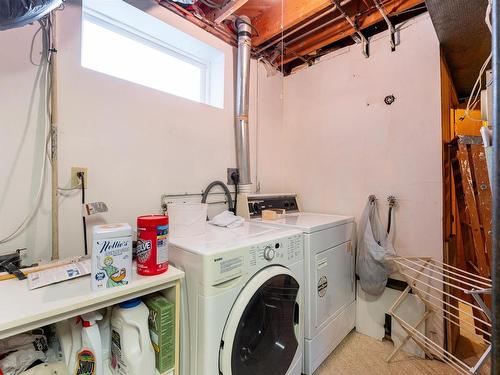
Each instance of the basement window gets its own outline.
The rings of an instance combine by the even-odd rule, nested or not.
[[[224,100],[224,56],[223,52],[211,46],[120,0],[83,0],[81,63],[83,67],[124,80],[194,101],[222,108]]]

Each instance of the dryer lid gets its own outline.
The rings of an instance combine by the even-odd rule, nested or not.
[[[284,218],[277,220],[268,220],[256,219],[254,221],[269,224],[275,224],[299,229],[306,233],[311,233],[352,222],[354,221],[353,217],[326,214],[314,213],[301,212],[297,213],[292,213],[286,214]]]
[[[212,255],[216,253],[259,244],[302,233],[301,230],[276,226],[264,225],[253,222],[245,222],[243,226],[236,228],[225,228],[207,224],[206,233],[198,236],[182,237],[170,237],[170,243],[174,246],[197,254],[206,255]]]

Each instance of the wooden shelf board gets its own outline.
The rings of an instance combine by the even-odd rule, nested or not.
[[[90,275],[30,291],[26,280],[22,281],[15,279],[0,282],[1,307],[0,312],[0,339],[76,316],[85,313],[113,305],[134,298],[142,296],[175,286],[176,281],[185,277],[183,272],[169,265],[168,271],[160,275],[146,277],[137,275],[134,268],[133,282],[126,286],[113,288],[97,292],[90,291]]]

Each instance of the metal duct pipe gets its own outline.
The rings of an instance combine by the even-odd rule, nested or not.
[[[237,84],[236,89],[236,112],[235,125],[236,155],[237,167],[239,171],[239,184],[242,185],[240,189],[242,192],[249,191],[251,186],[250,157],[249,126],[249,88],[250,68],[251,46],[251,22],[249,18],[245,16],[241,16],[236,22],[238,39],[237,72],[236,80]]]

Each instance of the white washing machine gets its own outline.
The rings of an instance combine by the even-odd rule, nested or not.
[[[298,230],[246,222],[243,227],[232,229],[208,226],[206,235],[187,238],[171,238],[169,250],[169,261],[187,274],[182,284],[184,301],[181,307],[183,312],[183,323],[181,327],[181,375],[250,375],[261,374],[284,375],[300,375],[303,364],[303,233]]]
[[[351,217],[301,212],[297,194],[249,194],[238,196],[238,215],[267,225],[298,229],[304,233],[305,303],[304,374],[312,374],[355,326],[355,253],[352,243],[354,232],[354,219]],[[265,209],[286,209],[285,218],[269,221],[262,220],[261,212]]]

